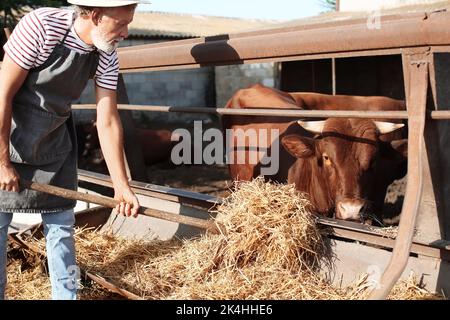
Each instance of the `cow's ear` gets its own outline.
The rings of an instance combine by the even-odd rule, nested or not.
[[[408,156],[408,146],[407,139],[401,139],[399,140],[394,140],[390,142],[391,145],[393,149],[394,149],[404,157],[407,158]]]
[[[282,137],[281,142],[284,148],[293,156],[297,158],[306,158],[311,156],[315,154],[314,140],[310,138],[300,136],[295,134],[285,135],[287,136]]]

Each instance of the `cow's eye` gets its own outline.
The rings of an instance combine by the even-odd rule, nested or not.
[[[331,160],[329,156],[325,153],[323,155],[323,160],[326,165],[331,165]]]

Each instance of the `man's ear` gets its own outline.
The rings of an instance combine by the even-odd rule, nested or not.
[[[95,26],[96,24],[96,27],[101,20],[103,14],[103,10],[99,8],[96,8],[92,11],[91,18]]]
[[[315,143],[313,139],[305,137],[300,136],[295,134],[293,134],[282,137],[281,142],[284,148],[293,156],[297,158],[305,158],[313,156],[315,153]]]

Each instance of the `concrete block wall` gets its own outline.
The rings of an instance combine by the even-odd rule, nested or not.
[[[211,107],[215,106],[214,82],[214,68],[210,67],[205,68],[167,71],[162,71],[132,74],[125,74],[124,77],[130,102],[131,104],[144,105],[169,106],[190,107]],[[135,117],[146,118],[150,121],[187,122],[198,119],[204,119],[205,117],[195,114],[167,113],[164,114],[160,113],[146,112],[143,116],[135,112]]]
[[[218,107],[223,107],[235,92],[240,89],[245,88],[254,83],[259,83],[271,87],[278,87],[278,63],[255,63],[257,64],[221,66],[216,67],[215,74],[216,96],[216,102]]]

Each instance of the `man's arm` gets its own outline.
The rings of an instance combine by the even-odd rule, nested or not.
[[[28,70],[26,70],[17,65],[6,53],[1,67],[0,74],[0,190],[19,192],[19,176],[10,161],[9,152],[9,143],[11,127],[12,111],[12,102],[15,95],[28,75]]]
[[[117,107],[117,103],[116,92],[96,86],[97,110],[97,127],[100,144],[105,159],[113,182],[115,194],[115,199],[122,202],[116,208],[116,212],[128,216],[132,215],[136,218],[139,207],[138,200],[130,188],[126,173],[125,167],[123,145],[123,131]]]

